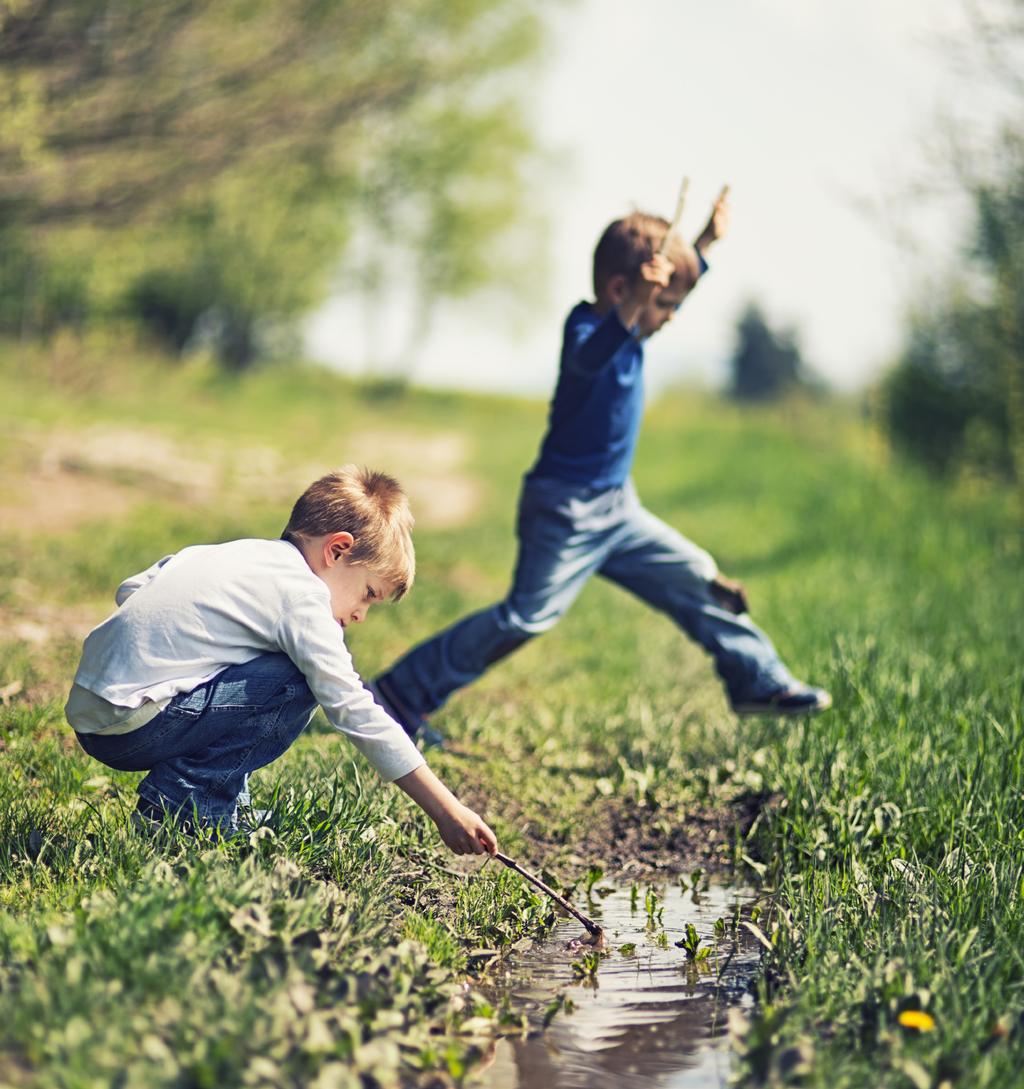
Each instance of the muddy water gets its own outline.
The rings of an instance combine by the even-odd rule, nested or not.
[[[571,965],[587,950],[568,951],[567,942],[582,935],[582,927],[571,919],[559,924],[546,938],[516,955],[499,970],[490,991],[495,1000],[507,999],[516,1014],[524,1013],[530,1023],[527,1035],[499,1040],[491,1064],[478,1073],[472,1084],[483,1089],[703,1089],[728,1085],[730,1059],[724,1036],[728,1007],[750,1004],[747,988],[759,961],[756,943],[735,923],[751,892],[713,885],[696,896],[678,885],[652,886],[658,894],[662,920],[651,925],[645,907],[646,885],[641,886],[634,907],[628,886],[594,898],[583,908],[604,927],[608,944],[595,976],[580,978]],[[674,943],[686,937],[686,923],[693,923],[704,944],[715,946],[700,969]],[[571,1012],[558,1012],[544,1029],[544,1016],[561,994],[571,1000]],[[714,922],[721,917],[727,924],[725,937],[714,938]],[[619,950],[630,942],[636,946],[632,956]]]

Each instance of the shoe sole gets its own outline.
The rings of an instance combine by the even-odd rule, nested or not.
[[[734,706],[732,710],[738,717],[751,717],[759,715],[767,715],[779,717],[791,717],[810,716],[824,712],[832,707],[832,698],[828,697],[813,704],[793,707],[784,707],[761,704],[742,704]]]
[[[420,744],[423,749],[443,749],[445,745],[445,737],[425,722],[418,725],[411,735],[404,724],[405,718],[399,714],[393,702],[381,690],[376,680],[365,682],[365,687],[369,690],[380,707],[401,726],[406,735]]]

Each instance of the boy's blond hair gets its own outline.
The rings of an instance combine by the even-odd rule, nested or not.
[[[669,220],[638,210],[614,221],[605,229],[594,251],[593,274],[595,294],[600,298],[612,276],[624,275],[631,281],[636,277],[641,266],[652,259],[661,246],[670,227]],[[682,284],[689,290],[696,282],[701,272],[696,251],[674,231],[669,236],[665,256],[676,266],[672,278],[673,284]]]
[[[294,505],[289,521],[282,534],[283,539],[298,545],[303,540],[333,533],[349,532],[355,540],[348,561],[365,566],[395,587],[391,596],[395,602],[405,595],[412,586],[415,572],[415,559],[411,531],[414,520],[405,493],[395,479],[383,473],[354,465],[346,465],[320,478],[307,488]]]

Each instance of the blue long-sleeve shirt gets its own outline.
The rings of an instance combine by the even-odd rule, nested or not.
[[[571,310],[565,325],[558,381],[549,411],[548,428],[537,460],[528,477],[551,477],[597,488],[618,487],[629,477],[643,411],[643,347],[623,325],[615,308],[602,318],[589,303],[581,302]]]

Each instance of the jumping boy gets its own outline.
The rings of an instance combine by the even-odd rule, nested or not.
[[[525,478],[518,509],[518,557],[511,588],[503,601],[467,617],[412,650],[370,685],[381,703],[411,734],[433,744],[442,741],[426,720],[456,690],[475,680],[491,665],[556,624],[593,574],[601,574],[667,614],[711,655],[735,713],[811,714],[831,706],[829,693],[794,680],[765,633],[751,622],[742,585],[719,574],[713,557],[643,508],[629,476],[643,410],[642,368],[645,341],[671,320],[707,267],[703,254],[725,232],[729,212],[727,190],[723,190],[701,235],[692,248],[661,218],[638,212],[610,224],[597,244],[593,266],[595,301],[576,304],[566,321],[558,380],[539,457]]]
[[[386,781],[394,781],[433,819],[445,844],[457,853],[490,853],[496,850],[496,836],[477,814],[460,803],[435,777],[406,733],[378,706],[357,675],[345,643],[344,628],[364,620],[374,603],[402,598],[412,584],[415,566],[408,501],[396,481],[384,474],[347,466],[314,482],[297,501],[280,540],[248,539],[186,548],[123,582],[115,594],[119,609],[88,635],[65,713],[86,752],[114,769],[149,772],[140,782],[136,821],[151,827],[171,813],[183,823],[233,832],[248,806],[248,775],[281,756],[306,726],[318,704]]]

